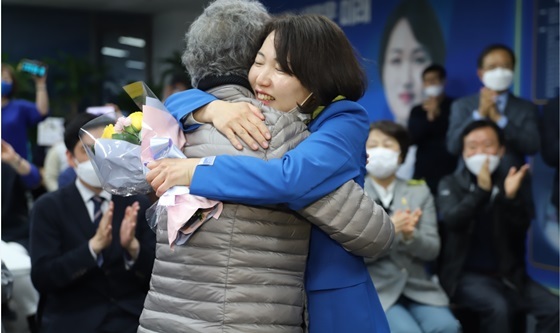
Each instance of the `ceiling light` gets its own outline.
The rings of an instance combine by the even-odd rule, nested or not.
[[[144,39],[137,38],[131,37],[122,36],[118,38],[118,42],[121,44],[127,45],[135,47],[142,48],[144,47],[146,43]]]
[[[102,47],[101,52],[103,55],[108,56],[122,58],[128,57],[129,53],[128,51],[120,49],[108,47]]]
[[[141,61],[128,60],[125,62],[125,66],[128,68],[142,70],[145,68],[145,63]]]

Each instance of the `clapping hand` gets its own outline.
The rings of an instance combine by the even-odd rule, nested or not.
[[[108,210],[104,213],[99,223],[98,227],[94,236],[89,242],[91,249],[98,255],[102,250],[106,248],[111,244],[112,238],[112,222],[114,206],[114,202],[110,201]]]
[[[520,187],[523,179],[525,176],[529,168],[529,164],[524,164],[518,171],[516,167],[511,167],[504,181],[504,189],[506,198],[511,199],[515,198]]]
[[[486,191],[490,191],[492,189],[492,185],[491,174],[489,170],[489,158],[486,158],[478,175],[477,176],[477,183],[480,188]]]
[[[481,116],[490,118],[493,113],[497,112],[496,107],[495,100],[498,94],[494,91],[485,87],[480,90],[480,94],[478,111]]]
[[[18,155],[13,148],[9,143],[2,139],[1,144],[1,158],[2,162],[12,165],[16,162],[17,162],[18,156]]]
[[[395,233],[402,232],[404,238],[409,239],[413,234],[416,226],[422,213],[421,209],[416,209],[413,213],[408,209],[404,210],[398,210],[391,216],[391,220],[395,227]]]
[[[432,122],[439,116],[440,112],[439,103],[437,97],[428,97],[423,103],[423,108],[426,112],[428,121]]]
[[[422,210],[418,208],[411,213],[409,213],[408,222],[403,226],[402,233],[404,238],[406,239],[410,239],[413,235],[415,229],[422,214]]]
[[[120,243],[122,247],[126,250],[133,259],[137,259],[139,247],[139,242],[135,235],[138,213],[140,206],[137,201],[131,205],[126,208],[124,218],[123,218],[120,230]]]

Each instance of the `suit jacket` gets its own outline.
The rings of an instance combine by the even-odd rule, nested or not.
[[[500,165],[504,170],[508,170],[510,166],[522,166],[525,162],[525,155],[535,155],[539,149],[540,143],[538,113],[537,108],[533,103],[519,98],[510,93],[504,110],[504,114],[508,120],[507,124],[503,129],[505,136],[505,143],[506,151]],[[447,148],[453,154],[459,156],[461,153],[463,144],[461,138],[462,133],[466,126],[473,121],[472,115],[474,110],[478,110],[479,100],[479,93],[458,99],[452,104],[449,128],[447,134]]]
[[[1,182],[1,189],[2,198],[1,202],[2,212],[2,217],[1,221],[2,227],[2,233],[1,237],[4,242],[17,242],[28,249],[29,233],[29,223],[28,219],[29,215],[28,201],[26,195],[26,189],[21,178],[11,166],[2,161]]]
[[[477,186],[475,178],[466,168],[458,169],[454,174],[446,176],[440,181],[437,200],[442,223],[442,248],[440,261],[438,269],[441,284],[449,296],[453,297],[459,280],[464,271],[470,248],[481,245],[473,241],[474,229],[476,225],[479,212],[488,208],[492,223],[486,226],[488,232],[492,232],[491,244],[486,244],[493,248],[498,266],[496,269],[499,273],[503,281],[509,281],[508,285],[515,286],[519,290],[524,287],[525,277],[525,248],[526,232],[531,220],[531,213],[523,202],[524,198],[522,192],[531,190],[529,184],[525,178],[515,199],[509,199],[505,197],[503,184],[506,174],[499,169],[492,176],[492,181],[498,188],[498,192],[493,196],[490,191],[486,191]]]
[[[440,285],[432,280],[432,276],[426,269],[427,262],[434,260],[439,254],[440,244],[434,200],[427,185],[423,182],[413,180],[408,182],[400,179],[396,179],[392,204],[389,208],[393,211],[409,209],[413,211],[418,208],[422,210],[422,215],[416,227],[413,238],[406,242],[399,233],[396,237],[391,250],[389,254],[376,260],[366,259],[370,275],[378,292],[382,304],[385,311],[397,302],[400,296],[403,295],[421,304],[440,306],[448,305],[448,298]],[[373,180],[367,177],[364,190],[376,201],[379,197],[372,184]]]
[[[58,333],[69,332],[94,333],[113,306],[139,317],[142,310],[144,299],[148,290],[155,251],[155,235],[148,226],[145,217],[145,211],[150,202],[143,196],[119,197],[113,195],[114,211],[112,227],[112,243],[103,253],[103,265],[98,267],[88,248],[88,242],[96,231],[77,187],[73,183],[54,192],[45,194],[36,201],[31,213],[31,235],[30,242],[32,267],[31,274],[32,282],[40,294],[41,300],[42,326],[40,331]],[[120,245],[120,227],[126,207],[138,200],[141,206],[137,221],[136,236],[140,243],[140,253],[134,264],[129,270],[125,270],[124,257],[124,250]]]

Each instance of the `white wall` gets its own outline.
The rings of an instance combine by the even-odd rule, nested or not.
[[[153,20],[153,34],[152,73],[154,80],[158,83],[161,73],[166,69],[166,65],[161,64],[161,58],[166,58],[170,56],[174,50],[183,51],[185,46],[184,39],[184,35],[193,20],[202,13],[202,6],[200,9],[164,12],[155,14]]]

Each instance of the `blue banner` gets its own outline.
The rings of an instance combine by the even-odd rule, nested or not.
[[[367,92],[360,102],[369,112],[370,120],[389,119],[405,124],[411,108],[422,101],[421,74],[424,68],[433,63],[442,64],[447,70],[446,92],[451,96],[460,97],[475,93],[483,86],[477,74],[477,59],[482,50],[490,44],[498,43],[508,45],[517,54],[513,91],[517,95],[529,100],[548,99],[558,95],[558,0],[492,0],[455,1],[451,0],[402,0],[398,1],[368,0],[334,0],[328,1],[306,0],[292,1],[262,0],[272,13],[290,12],[323,14],[337,23],[343,30],[357,51],[367,72],[369,86]],[[528,271],[532,278],[553,289],[558,289],[558,214],[551,213],[547,195],[550,191],[552,173],[537,156],[533,165],[535,201],[537,212],[527,239],[527,257]],[[556,218],[556,225],[550,224]]]

